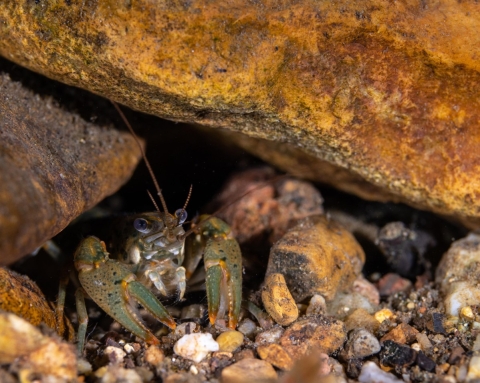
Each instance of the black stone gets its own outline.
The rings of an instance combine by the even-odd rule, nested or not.
[[[416,364],[423,370],[430,372],[434,372],[435,371],[436,363],[422,352],[421,351],[417,353]]]
[[[432,313],[426,325],[427,325],[428,330],[429,330],[434,333],[439,334],[446,334],[446,332],[444,326],[443,327],[444,318],[443,314],[439,313]]]
[[[402,345],[390,340],[388,340],[383,343],[382,350],[380,354],[380,359],[382,363],[387,366],[393,367],[400,366],[408,366],[414,363],[417,357],[417,352],[411,348],[407,346]]]

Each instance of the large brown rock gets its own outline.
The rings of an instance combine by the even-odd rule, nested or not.
[[[10,78],[10,76],[0,71],[0,265],[7,264],[32,251],[59,232],[74,218],[117,190],[131,175],[140,157],[138,147],[129,133],[122,133],[86,122],[78,115],[61,108],[52,97],[43,97]]]
[[[442,0],[434,3],[380,0],[321,2],[306,0],[288,3],[271,0],[258,3],[234,0],[227,3],[196,0],[182,3],[159,1],[16,2],[12,0],[0,3],[0,54],[14,61],[53,78],[89,89],[138,109],[171,119],[229,128],[257,137],[294,144],[304,152],[350,171],[359,186],[364,179],[391,196],[434,211],[463,218],[478,218],[480,214],[480,95],[480,13],[477,3]]]

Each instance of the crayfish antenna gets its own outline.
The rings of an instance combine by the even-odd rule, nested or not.
[[[152,179],[158,195],[160,199],[165,215],[168,214],[168,209],[162,193],[149,161],[146,156],[144,149],[139,140],[131,125],[121,109],[118,104],[114,100],[110,100],[114,106],[132,135],[134,138],[141,152],[142,157],[146,165]],[[159,210],[155,203],[154,203],[158,210]]]
[[[251,193],[262,189],[289,176],[287,173],[282,175],[276,176],[268,180],[261,183],[253,188],[248,190],[237,197],[231,202],[223,206],[197,224],[195,227],[193,227],[184,233],[181,237],[185,238],[191,234],[196,231],[202,226],[206,224],[210,219],[215,218],[218,214],[239,201],[244,197]]]

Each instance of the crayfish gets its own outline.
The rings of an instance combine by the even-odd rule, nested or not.
[[[190,194],[184,207],[173,214],[169,213],[166,204],[145,153],[130,124],[117,104],[113,103],[139,145],[144,160],[152,177],[163,209],[159,208],[150,194],[157,211],[135,215],[125,218],[116,233],[117,240],[109,245],[110,249],[97,237],[87,237],[79,245],[74,256],[74,263],[81,286],[76,293],[76,301],[79,323],[77,347],[80,355],[83,351],[88,320],[84,299],[87,295],[102,309],[129,331],[150,344],[158,344],[159,340],[149,331],[138,314],[136,301],[140,304],[158,320],[173,330],[177,324],[156,296],[167,296],[175,289],[180,300],[185,292],[187,280],[203,258],[205,266],[209,321],[213,324],[219,316],[228,310],[228,327],[235,329],[241,308],[242,292],[242,257],[238,243],[232,236],[228,225],[221,220],[212,216],[201,216],[198,222],[189,230],[185,231],[182,226],[187,218],[186,207]],[[61,288],[60,295],[65,295],[65,291]]]

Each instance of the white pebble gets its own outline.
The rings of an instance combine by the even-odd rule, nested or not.
[[[111,363],[121,363],[126,355],[126,353],[121,349],[113,346],[109,346],[105,348],[104,353],[106,356],[107,354]]]
[[[174,352],[178,355],[198,363],[205,358],[209,352],[219,351],[219,344],[215,341],[210,333],[194,333],[185,335],[177,341],[174,347]]]
[[[399,379],[392,374],[384,371],[379,368],[374,362],[368,361],[363,365],[360,376],[358,378],[359,383],[404,383],[404,381]]]
[[[480,289],[477,287],[480,281],[480,277],[476,271],[480,260],[480,234],[471,233],[466,237],[461,239],[453,243],[448,251],[444,254],[436,272],[436,282],[440,285],[440,289],[444,296],[444,303],[446,313],[452,316],[459,316],[461,309],[466,306],[477,304],[480,299]]]
[[[126,353],[128,354],[132,353],[135,349],[134,348],[130,343],[126,343],[123,348]]]

